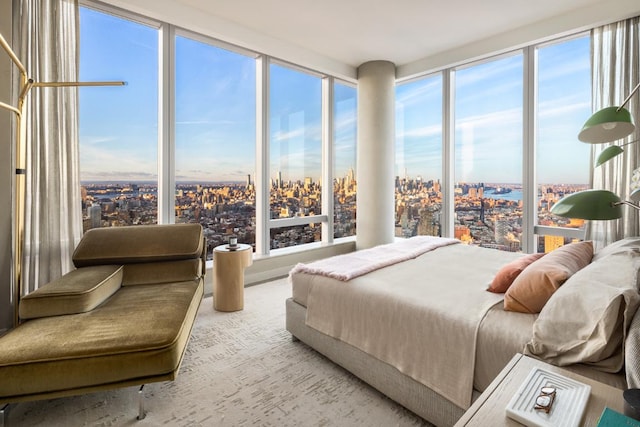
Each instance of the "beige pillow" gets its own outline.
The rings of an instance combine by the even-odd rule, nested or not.
[[[514,281],[505,294],[504,305],[504,310],[528,313],[539,313],[551,296],[567,279],[590,263],[593,255],[593,246],[591,241],[573,243],[560,247],[528,266]]]
[[[600,370],[607,372],[617,372],[623,367],[625,341],[629,326],[640,303],[640,296],[637,290],[640,255],[634,252],[615,254],[596,261],[574,275],[558,290],[543,309],[534,324],[532,340],[525,346],[525,354],[532,355],[559,366],[580,363],[591,365]]]

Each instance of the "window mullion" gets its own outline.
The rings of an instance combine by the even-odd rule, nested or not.
[[[158,223],[175,223],[175,218],[174,202],[175,176],[175,93],[175,28],[168,24],[162,24],[159,31],[159,47],[158,114]]]
[[[269,80],[269,57],[261,56],[256,59],[256,184],[256,254],[268,256],[270,239],[270,209],[269,148],[269,101],[270,97]]]
[[[443,105],[442,109],[443,113],[442,128],[442,192],[442,224],[441,233],[443,237],[454,237],[454,177],[455,176],[454,163],[455,131],[455,111],[454,107],[455,89],[455,71],[452,69],[443,70],[442,99]]]
[[[321,195],[322,201],[322,212],[328,219],[322,223],[322,240],[323,244],[332,244],[334,236],[334,200],[333,191],[334,135],[333,128],[334,106],[334,79],[331,77],[325,77],[322,81],[322,179]]]
[[[531,253],[538,251],[533,227],[537,224],[537,198],[536,163],[537,105],[537,49],[531,46],[524,49],[523,86],[523,200],[522,252]]]

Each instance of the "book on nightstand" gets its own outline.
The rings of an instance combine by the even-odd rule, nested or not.
[[[631,418],[627,416],[613,410],[609,408],[605,408],[602,413],[600,417],[598,422],[597,427],[640,427],[640,421]]]

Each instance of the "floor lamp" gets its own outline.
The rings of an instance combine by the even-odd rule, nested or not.
[[[24,244],[25,195],[26,187],[26,126],[24,120],[25,105],[28,93],[34,87],[53,87],[108,86],[121,86],[126,84],[122,81],[104,82],[36,82],[29,77],[26,69],[15,54],[2,35],[0,33],[0,44],[20,73],[19,93],[16,107],[0,101],[0,107],[14,113],[16,117],[15,136],[15,163],[14,208],[15,212],[13,222],[12,240],[13,246],[13,272],[11,282],[11,292],[14,306],[13,327],[19,325],[19,303],[22,293],[23,282],[22,277],[22,259]]]

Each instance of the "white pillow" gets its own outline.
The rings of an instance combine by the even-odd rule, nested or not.
[[[600,250],[595,252],[592,262],[617,253],[632,251],[640,252],[640,237],[629,237],[616,241],[606,246]]]
[[[564,366],[577,363],[591,365],[604,372],[619,372],[624,363],[624,345],[629,326],[640,303],[640,295],[637,290],[638,274],[640,266],[640,254],[632,250],[607,256],[590,264],[576,273],[559,288],[543,308],[533,327],[533,337],[523,351],[558,366]]]
[[[625,355],[625,369],[627,384],[628,388],[640,388],[640,310],[638,310],[631,323],[625,343],[626,344]]]

